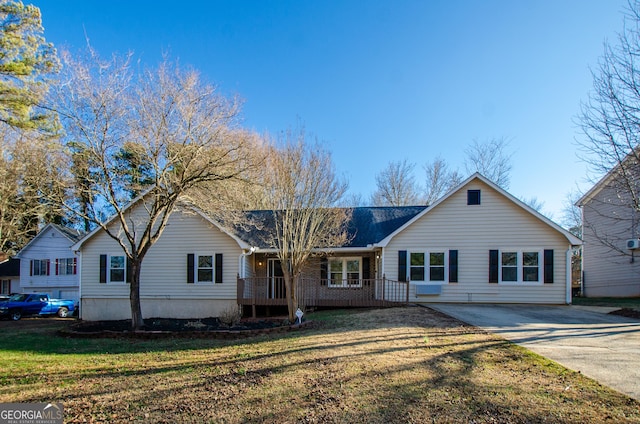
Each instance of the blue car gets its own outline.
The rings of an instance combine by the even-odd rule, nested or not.
[[[43,316],[56,315],[63,318],[73,315],[75,311],[75,302],[72,300],[50,299],[47,294],[30,293],[32,294],[16,294],[11,296],[8,300],[0,302],[0,317],[7,317],[13,320],[20,320],[22,316],[35,315]]]

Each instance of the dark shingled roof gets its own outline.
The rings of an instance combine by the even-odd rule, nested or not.
[[[351,208],[352,215],[347,227],[350,241],[345,245],[340,247],[363,247],[379,242],[399,228],[426,208],[426,206],[406,206],[404,207],[361,207]],[[275,231],[272,211],[264,210],[245,212],[246,222],[251,224],[234,228],[235,235],[252,246],[263,248],[270,248],[274,246],[266,246],[264,240],[268,240]]]
[[[68,238],[74,242],[76,242],[80,240],[85,234],[77,230],[66,227],[61,225],[55,224],[50,224],[53,226],[66,236]]]

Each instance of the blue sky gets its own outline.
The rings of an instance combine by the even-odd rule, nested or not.
[[[588,188],[586,166],[577,156],[576,138],[581,137],[575,122],[582,101],[586,99],[592,84],[590,67],[595,68],[605,40],[615,41],[615,34],[622,29],[622,12],[627,0],[398,0],[390,1],[314,0],[143,1],[33,0],[42,12],[46,40],[77,53],[85,44],[85,33],[102,56],[133,51],[142,63],[156,65],[164,52],[201,71],[204,80],[217,84],[224,93],[244,98],[243,115],[245,128],[276,134],[300,121],[331,150],[338,172],[349,180],[351,193],[359,193],[367,200],[375,188],[375,176],[391,161],[407,160],[416,164],[416,180],[424,179],[423,165],[440,157],[463,172],[464,149],[473,141],[502,137],[511,139],[512,169],[509,191],[518,198],[537,198],[558,222],[567,193],[577,187]]]

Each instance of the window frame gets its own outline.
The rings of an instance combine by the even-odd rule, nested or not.
[[[127,256],[123,254],[116,255],[112,255],[108,254],[107,257],[107,264],[106,271],[107,283],[112,284],[121,284],[125,285],[127,282]],[[123,275],[123,281],[117,280],[112,280],[112,271],[119,270],[122,269]],[[123,259],[123,264],[122,268],[112,268],[112,259],[115,258],[119,258],[119,257]]]
[[[216,280],[216,254],[213,252],[196,252],[194,255],[194,284],[213,285]],[[200,280],[200,272],[201,270],[205,271],[210,269],[211,275],[211,280]],[[211,267],[200,266],[200,257],[211,257]]]
[[[481,190],[479,189],[471,189],[467,190],[467,205],[481,205]]]
[[[56,269],[57,271],[56,275],[77,275],[77,263],[75,257],[70,257],[68,258],[60,258],[56,259]],[[69,269],[70,266],[71,272],[67,272]]]
[[[327,288],[362,288],[363,270],[363,257],[350,256],[348,257],[331,257],[327,258]],[[348,262],[358,260],[358,274],[357,283],[353,284],[348,282],[354,280],[348,278],[349,271],[348,268]],[[332,267],[332,263],[337,263],[339,260],[342,264],[342,278],[339,283],[334,283]]]
[[[502,249],[498,250],[499,259],[498,268],[498,284],[518,286],[529,285],[544,285],[544,249],[528,248],[521,248],[519,249]],[[508,266],[511,268],[516,268],[516,280],[503,280],[503,253],[516,253],[516,266]],[[538,280],[525,280],[525,268],[534,268],[535,266]],[[524,258],[526,254],[535,254],[537,257],[537,265],[525,265]]]
[[[50,275],[49,265],[50,261],[49,259],[32,259],[30,264],[31,268],[31,276],[38,276],[36,277],[46,276]],[[36,264],[38,263],[37,272],[36,271]],[[41,271],[44,266],[44,272]]]
[[[412,283],[446,284],[450,284],[449,267],[449,252],[457,249],[431,249],[429,250],[423,250],[407,251],[408,260],[407,261],[407,272],[408,280]],[[420,280],[416,280],[412,279],[411,268],[412,268],[411,261],[412,254],[422,254],[424,259],[424,265],[421,266],[424,268],[424,279]],[[444,280],[431,280],[431,273],[432,267],[443,268]],[[443,254],[443,265],[431,265],[431,254]],[[418,267],[418,265],[413,265],[413,267]]]

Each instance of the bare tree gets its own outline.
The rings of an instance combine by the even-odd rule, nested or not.
[[[504,189],[508,189],[510,182],[511,161],[512,153],[508,152],[509,144],[509,140],[503,137],[499,138],[494,138],[481,142],[476,139],[471,144],[465,151],[467,156],[465,160],[465,168],[469,174],[478,172]]]
[[[99,227],[117,242],[129,260],[131,317],[133,329],[144,326],[140,302],[140,271],[146,254],[162,234],[172,212],[188,192],[201,184],[235,180],[252,164],[247,159],[253,139],[235,127],[239,105],[237,100],[224,97],[212,86],[202,83],[196,72],[183,70],[166,59],[157,69],[134,73],[129,56],[104,61],[92,50],[86,60],[76,60],[68,54],[62,54],[65,71],[56,92],[55,104],[66,132],[64,143],[74,142],[76,153],[82,153],[82,185],[72,188],[90,201],[80,208],[61,197],[58,202],[69,211]],[[132,173],[128,163],[134,161],[145,177]],[[78,179],[77,175],[67,178],[69,191]],[[123,152],[131,153],[134,159],[123,160]],[[132,200],[136,200],[135,214],[130,207]],[[144,195],[132,199],[139,192]],[[107,214],[114,218],[106,221]]]
[[[605,42],[604,52],[596,69],[592,70],[593,86],[587,101],[582,104],[578,120],[583,136],[578,142],[581,148],[581,156],[588,164],[595,180],[607,174],[607,192],[602,196],[592,199],[592,202],[605,202],[604,207],[589,206],[593,220],[605,225],[595,226],[585,218],[584,227],[591,229],[590,234],[601,243],[624,255],[632,254],[621,246],[620,240],[637,236],[638,213],[640,209],[640,77],[638,73],[640,66],[640,2],[631,0],[624,16],[624,30],[618,34],[616,46]]]
[[[373,194],[371,200],[372,205],[377,206],[400,206],[415,205],[421,202],[419,198],[419,189],[415,181],[413,174],[413,170],[416,165],[409,163],[406,159],[401,162],[390,162],[386,168],[376,175],[376,190]]]
[[[347,241],[346,224],[350,216],[350,209],[336,208],[347,189],[347,184],[336,175],[330,153],[324,150],[317,141],[309,142],[303,128],[297,131],[290,130],[285,133],[277,148],[273,148],[268,158],[263,206],[272,212],[276,231],[266,243],[276,248],[278,257],[281,262],[285,281],[289,319],[293,322],[297,308],[302,306],[296,282],[309,262],[309,258],[320,248],[340,246]]]
[[[5,124],[0,124],[0,250],[5,253],[14,254],[28,242],[46,222],[62,223],[64,214],[51,203],[47,201],[51,196],[52,191],[57,189],[57,182],[60,178],[59,172],[62,167],[62,154],[56,143],[39,132],[22,130],[17,130]]]
[[[436,158],[433,162],[425,164],[424,168],[426,175],[425,193],[424,197],[427,205],[430,205],[463,181],[457,170],[450,170],[446,162],[441,158]]]

